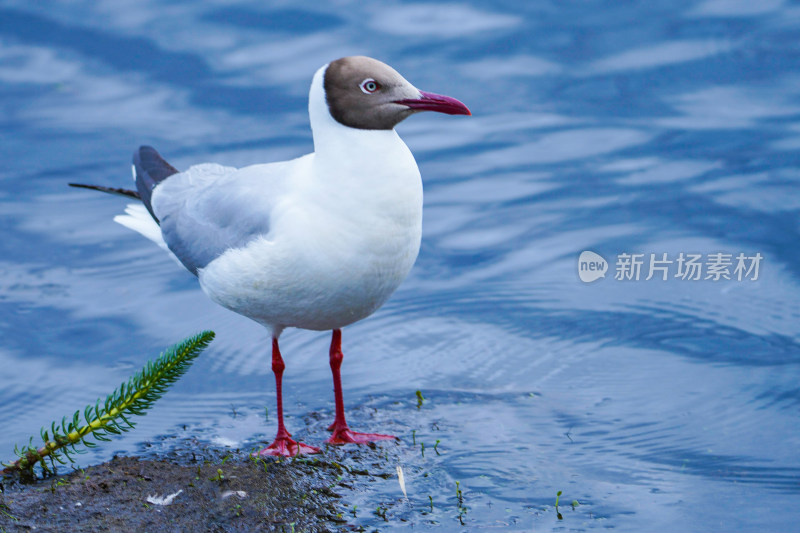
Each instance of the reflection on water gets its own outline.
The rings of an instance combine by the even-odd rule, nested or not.
[[[475,112],[468,120],[418,115],[399,128],[422,167],[426,196],[423,248],[411,277],[378,314],[345,330],[343,379],[353,427],[399,434],[404,442],[386,449],[387,470],[403,465],[410,497],[403,500],[396,479],[381,480],[346,497],[361,510],[388,507],[389,523],[365,511],[353,523],[389,529],[459,526],[454,482],[463,488],[469,529],[617,529],[627,531],[790,530],[797,521],[798,464],[798,277],[798,54],[800,11],[787,2],[720,0],[619,4],[396,3],[386,6],[339,5],[273,8],[252,2],[165,5],[161,2],[9,2],[0,9],[0,158],[0,247],[0,362],[6,370],[0,400],[5,455],[47,421],[93,401],[171,343],[206,328],[217,331],[217,341],[134,431],[86,458],[87,463],[142,449],[140,443],[185,430],[220,445],[249,447],[274,432],[274,418],[263,419],[274,398],[264,329],[209,302],[189,276],[149,242],[111,222],[125,201],[66,189],[69,180],[125,186],[130,152],[140,143],[156,144],[178,168],[209,159],[234,166],[293,157],[311,150],[304,100],[311,74],[338,55],[362,53],[385,59],[422,88],[459,97]],[[325,335],[291,330],[283,336],[286,402],[290,429],[311,443],[323,440],[333,407]],[[620,253],[762,253],[759,281],[615,281],[613,259]],[[606,279],[584,285],[576,273],[577,256],[589,249],[613,261]],[[561,490],[560,521],[552,505]],[[428,400],[416,409],[417,388]]]

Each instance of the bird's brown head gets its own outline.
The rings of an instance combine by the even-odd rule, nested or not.
[[[351,56],[332,61],[325,72],[323,85],[330,114],[339,123],[352,128],[371,130],[391,130],[400,122],[412,114],[421,111],[434,111],[450,114],[471,115],[470,111],[464,104],[453,98],[418,90],[391,67],[377,60],[363,56]]]

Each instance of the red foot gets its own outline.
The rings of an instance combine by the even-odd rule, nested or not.
[[[321,453],[320,449],[294,440],[289,437],[282,437],[275,440],[272,444],[253,455],[256,456],[270,456],[293,457],[300,455]]]
[[[397,437],[391,435],[371,433],[361,433],[350,430],[346,424],[340,425],[333,423],[328,429],[334,432],[329,439],[325,441],[327,444],[338,445],[351,443],[362,444],[383,440],[397,440]]]

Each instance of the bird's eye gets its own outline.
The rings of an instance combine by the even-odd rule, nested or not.
[[[372,79],[365,79],[360,85],[361,91],[367,94],[371,94],[374,93],[380,89],[381,87],[379,83]]]

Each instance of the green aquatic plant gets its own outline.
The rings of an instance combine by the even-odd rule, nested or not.
[[[1,473],[21,472],[32,476],[34,467],[39,463],[44,473],[49,473],[56,465],[74,461],[71,455],[75,453],[85,453],[87,448],[94,448],[97,443],[87,439],[91,437],[99,441],[111,441],[110,437],[133,429],[135,425],[128,417],[132,415],[143,415],[165,393],[167,389],[185,373],[196,358],[214,338],[214,332],[205,331],[169,348],[153,361],[149,361],[141,371],[122,384],[102,402],[99,398],[96,403],[85,408],[82,422],[80,411],[76,411],[71,419],[63,418],[60,424],[51,423],[49,431],[43,427],[39,433],[44,445],[38,448],[34,445],[32,436],[27,445],[20,448],[16,445],[14,452],[19,459],[7,464]]]
[[[460,487],[460,482],[456,480],[456,486],[457,508],[458,513],[457,517],[461,525],[465,525],[464,520],[468,510],[464,504],[464,500],[463,493]]]
[[[559,501],[561,494],[562,496],[562,491],[558,491],[557,494],[555,504],[555,508],[557,515],[558,520],[562,520],[563,518],[562,514],[560,513],[558,508],[559,506]]]
[[[421,391],[422,390],[417,390],[415,394],[416,394],[417,402],[417,409],[420,409],[425,401],[425,399]]]

